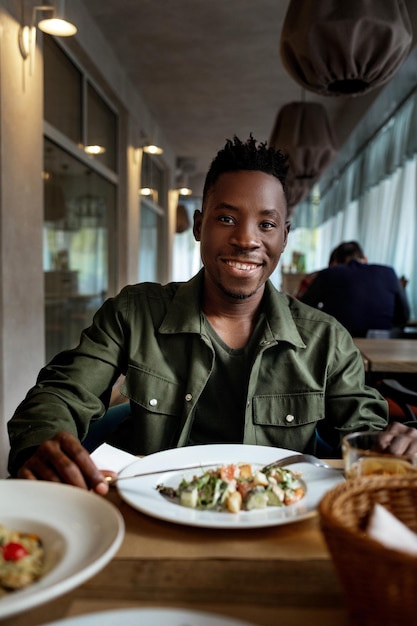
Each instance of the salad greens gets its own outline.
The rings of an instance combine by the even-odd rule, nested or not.
[[[287,506],[303,498],[305,494],[305,487],[300,480],[300,474],[283,467],[269,466],[253,471],[251,464],[241,463],[224,465],[215,469],[204,470],[201,475],[195,475],[190,481],[183,478],[176,489],[161,484],[157,486],[157,490],[163,495],[177,502],[183,506],[202,510],[227,511],[234,513],[244,510],[250,510],[264,508],[271,506]]]

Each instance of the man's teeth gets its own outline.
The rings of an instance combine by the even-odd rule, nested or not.
[[[227,263],[231,266],[238,269],[245,270],[250,270],[255,268],[258,266],[255,264],[251,264],[236,262],[228,261]]]

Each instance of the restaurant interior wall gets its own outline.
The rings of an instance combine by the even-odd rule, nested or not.
[[[19,403],[33,384],[45,358],[44,337],[43,230],[43,75],[42,34],[37,31],[37,45],[30,73],[28,60],[23,60],[18,47],[18,32],[23,19],[21,0],[0,0],[0,219],[1,256],[0,317],[0,477],[5,476],[8,450],[7,423]],[[131,84],[108,44],[79,0],[71,0],[72,17],[78,28],[77,36],[64,45],[74,55],[110,99],[119,103],[121,115],[121,135],[118,159],[120,166],[119,178],[117,229],[117,273],[113,289],[117,290],[127,283],[137,281],[139,244],[139,205],[138,192],[140,181],[138,150],[140,151],[143,134],[149,129],[157,126],[141,96]],[[165,242],[161,276],[164,281],[170,278],[170,256],[175,225],[175,209],[173,200],[169,198],[168,212],[163,231]],[[163,158],[168,174],[167,186],[172,187],[175,171],[175,153],[160,132],[164,148]]]

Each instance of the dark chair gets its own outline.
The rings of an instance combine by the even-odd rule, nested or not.
[[[417,421],[417,392],[410,389],[394,379],[381,379],[378,383],[377,387],[381,394],[388,400],[390,407],[390,419],[393,421]],[[398,415],[390,401],[392,401],[401,409],[402,413]]]
[[[125,403],[114,406],[108,409],[103,417],[93,421],[90,426],[87,436],[82,442],[84,447],[90,452],[94,451],[98,446],[105,442],[106,438],[113,433],[122,422],[130,416],[131,411],[130,406],[130,402],[125,402]]]

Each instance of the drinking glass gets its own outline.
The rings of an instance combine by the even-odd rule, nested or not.
[[[355,478],[360,476],[377,475],[401,475],[413,473],[417,473],[417,453],[407,454],[399,456],[382,451],[379,444],[379,438],[381,433],[378,431],[364,431],[350,434],[345,436],[342,441],[342,450],[344,462],[346,478]]]

